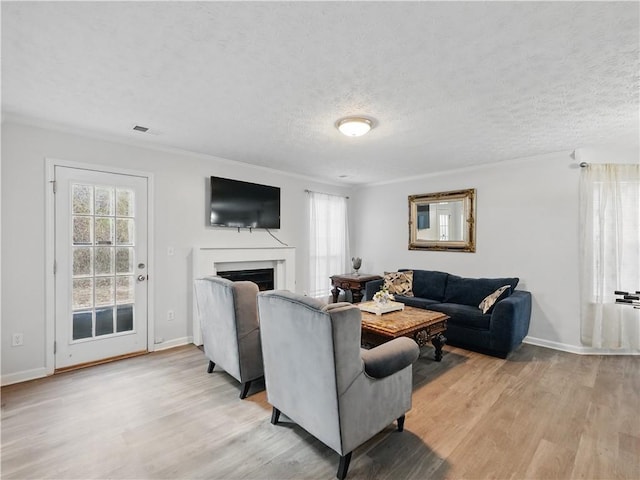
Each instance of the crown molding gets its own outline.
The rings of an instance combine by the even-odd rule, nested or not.
[[[337,182],[332,182],[327,180],[248,163],[204,153],[196,152],[184,149],[151,143],[147,141],[130,138],[118,135],[99,132],[94,130],[84,129],[39,118],[21,115],[10,112],[2,112],[1,124],[10,123],[49,130],[122,145],[189,157],[197,159],[212,160],[234,166],[239,166],[299,179],[309,182],[343,188],[349,190],[353,187],[353,184]]]

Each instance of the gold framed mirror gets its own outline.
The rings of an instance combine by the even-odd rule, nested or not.
[[[425,250],[475,252],[475,189],[461,190],[408,196],[409,208],[409,250]]]

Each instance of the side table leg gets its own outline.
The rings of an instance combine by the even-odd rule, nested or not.
[[[435,348],[435,360],[439,362],[442,358],[442,348],[446,342],[446,337],[441,333],[440,333],[433,337],[432,342],[432,343]]]
[[[334,286],[334,287],[331,291],[333,298],[333,303],[337,303],[339,295],[339,290],[337,286]]]
[[[357,288],[351,290],[352,296],[352,303],[360,303],[362,300],[363,295],[361,290]]]

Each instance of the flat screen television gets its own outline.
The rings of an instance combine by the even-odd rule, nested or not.
[[[242,228],[257,228],[280,229],[280,187],[258,184],[211,176],[210,225],[215,226]]]

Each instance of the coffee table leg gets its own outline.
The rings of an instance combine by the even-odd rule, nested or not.
[[[442,358],[442,348],[446,342],[446,337],[441,333],[440,333],[433,337],[432,342],[432,343],[435,348],[435,360],[439,362]]]

